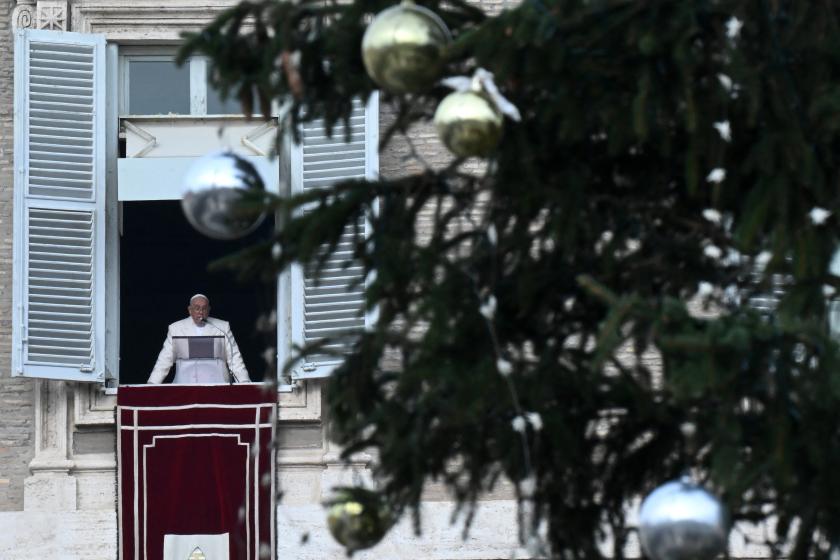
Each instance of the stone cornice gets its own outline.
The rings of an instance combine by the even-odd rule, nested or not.
[[[107,40],[123,43],[171,43],[179,41],[182,32],[199,30],[225,10],[236,4],[236,0],[183,0],[179,2],[162,3],[158,0],[134,0],[130,2],[115,0],[77,0],[72,2],[70,10],[72,30],[87,33],[104,33]]]

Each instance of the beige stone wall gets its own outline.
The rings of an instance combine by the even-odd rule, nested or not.
[[[33,381],[11,377],[12,298],[12,227],[13,139],[13,37],[11,28],[14,0],[0,0],[0,511],[23,510],[23,482],[28,473],[28,464],[34,454],[34,434]]]

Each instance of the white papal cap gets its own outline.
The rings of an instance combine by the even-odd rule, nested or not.
[[[197,298],[204,298],[208,303],[209,305],[209,299],[206,295],[199,293],[197,293],[191,297],[189,301],[190,305],[192,305],[193,301]]]

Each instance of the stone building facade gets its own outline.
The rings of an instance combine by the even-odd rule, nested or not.
[[[155,0],[0,0],[0,528],[0,558],[11,560],[37,558],[98,559],[117,558],[116,470],[114,420],[115,392],[97,383],[45,380],[12,376],[13,205],[14,35],[15,29],[30,28],[105,34],[109,43],[132,47],[176,42],[181,31],[199,28],[233,2],[229,0],[178,0],[162,3]],[[344,550],[328,536],[322,502],[332,486],[365,478],[364,457],[349,471],[327,441],[320,380],[303,380],[294,391],[278,394],[280,407],[278,469],[283,496],[277,512],[278,558],[345,558]],[[450,524],[452,505],[442,488],[431,487],[424,505],[424,535],[415,536],[408,523],[399,526],[375,549],[358,554],[362,558],[508,558],[516,549],[515,505],[504,487],[483,502],[469,537],[463,541],[460,526]],[[408,148],[397,144],[378,158],[383,176],[407,172],[404,156]],[[445,163],[446,157],[431,129],[418,131],[417,143],[432,163]],[[502,4],[497,0],[485,0],[487,9],[498,9]],[[378,121],[387,124],[387,114]]]

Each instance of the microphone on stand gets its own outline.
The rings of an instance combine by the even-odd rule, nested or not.
[[[227,339],[227,343],[233,345],[230,341],[230,336],[224,331],[206,317],[201,317],[200,320],[202,323],[207,324],[211,326],[223,335]],[[236,380],[235,373],[229,370],[230,375],[230,379],[229,384],[232,385]],[[225,366],[228,367],[228,348],[225,344]]]

